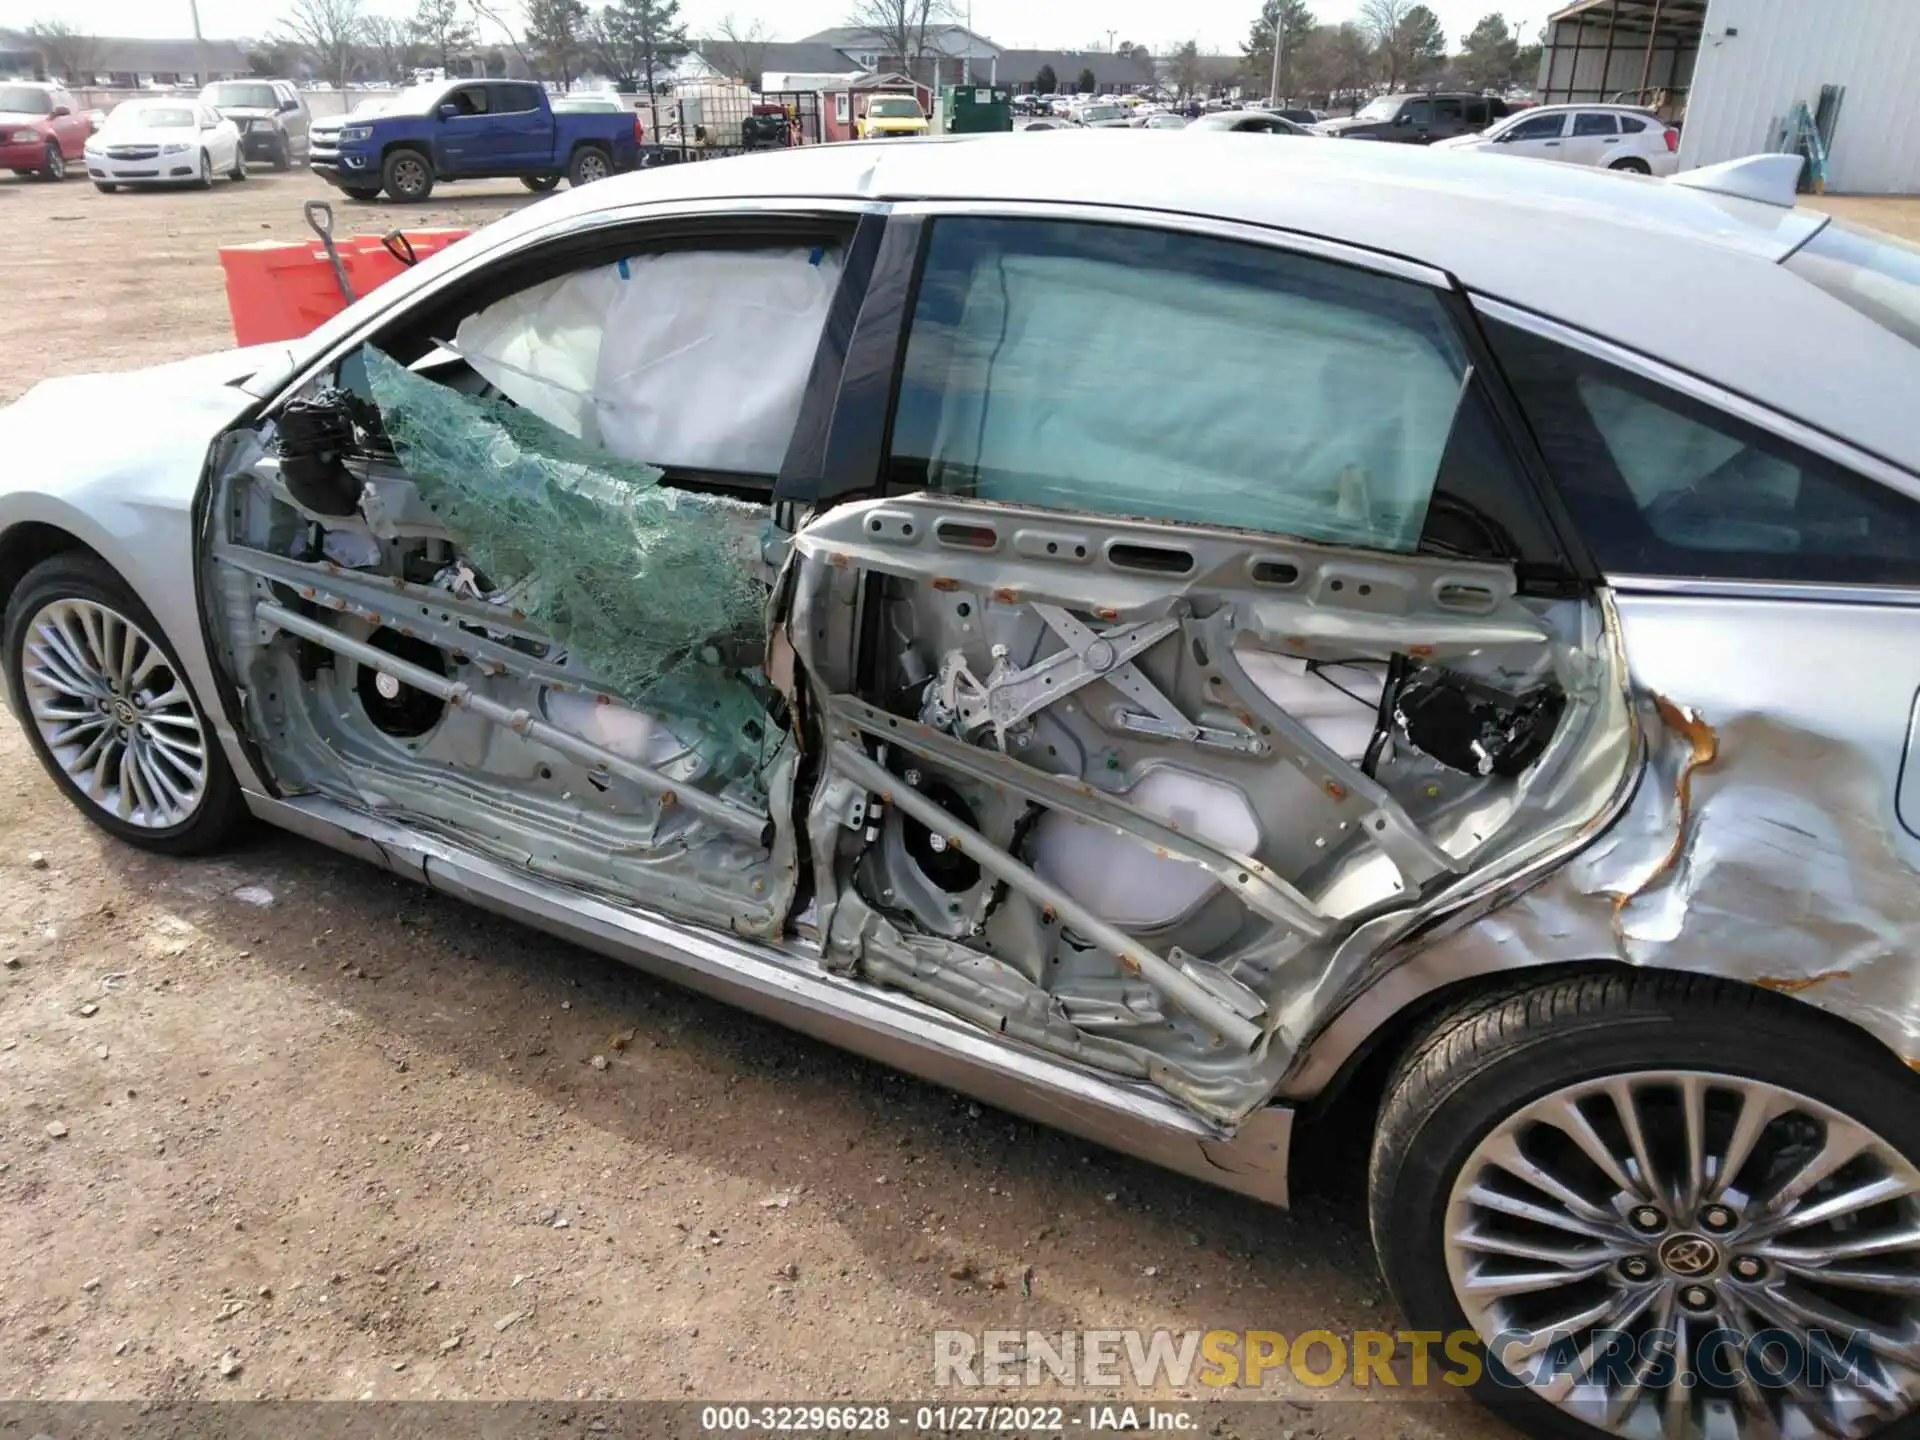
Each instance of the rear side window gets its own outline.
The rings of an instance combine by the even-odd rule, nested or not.
[[[1644,132],[1647,128],[1647,122],[1640,118],[1623,116],[1619,120],[1622,131],[1628,134],[1636,134]]]
[[[1672,577],[1848,584],[1920,585],[1920,502],[1649,380],[1515,328],[1490,322],[1487,331],[1525,411],[1573,518],[1604,572]]]
[[[1459,99],[1447,98],[1438,98],[1433,101],[1436,118],[1441,121],[1459,121],[1463,114],[1463,103]]]
[[[1184,233],[1074,222],[956,218],[935,221],[909,339],[892,434],[889,484],[1015,504],[1254,529],[1403,553],[1419,547],[1435,487],[1469,389],[1469,366],[1438,296],[1419,285],[1265,247]]]
[[[1582,112],[1575,115],[1573,133],[1574,137],[1591,136],[1606,136],[1618,133],[1618,122],[1612,114]]]
[[[1483,125],[1487,123],[1489,116],[1489,108],[1486,100],[1470,100],[1465,103],[1465,115],[1466,123],[1473,125]]]
[[[521,84],[497,84],[491,87],[493,94],[492,110],[496,113],[511,113],[524,112],[538,109],[540,93],[537,87]]]

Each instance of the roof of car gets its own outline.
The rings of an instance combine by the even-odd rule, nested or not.
[[[1911,423],[1912,396],[1920,393],[1920,351],[1777,264],[1826,224],[1827,216],[1591,168],[1411,146],[1339,143],[1249,145],[1241,136],[1186,131],[1074,132],[1065,145],[1032,146],[1010,135],[806,147],[619,176],[523,211],[551,221],[560,205],[587,212],[652,200],[772,196],[1036,202],[1109,206],[1200,215],[1311,235],[1417,261],[1451,273],[1466,288],[1586,331],[1722,385],[1920,473],[1920,427]],[[1846,365],[1809,366],[1807,355],[1846,356]]]

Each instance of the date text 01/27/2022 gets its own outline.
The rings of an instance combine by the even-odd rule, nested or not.
[[[701,1430],[716,1433],[759,1434],[886,1432],[890,1431],[943,1434],[973,1433],[1026,1435],[1114,1431],[1180,1433],[1198,1429],[1199,1416],[1183,1408],[1158,1405],[1096,1404],[1083,1406],[966,1404],[960,1403],[895,1408],[887,1405],[720,1405],[701,1408]]]

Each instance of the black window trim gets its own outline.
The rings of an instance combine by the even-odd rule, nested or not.
[[[1172,211],[1058,201],[903,201],[889,207],[887,233],[869,279],[862,312],[847,350],[826,449],[820,468],[804,478],[784,472],[775,492],[776,503],[811,504],[818,512],[846,500],[884,493],[886,459],[892,447],[892,425],[933,222],[943,217],[1077,222],[1131,226],[1253,244],[1425,286],[1434,292],[1462,343],[1499,437],[1515,463],[1541,527],[1558,554],[1524,558],[1516,568],[1527,593],[1582,594],[1599,580],[1599,570],[1582,544],[1475,316],[1468,296],[1449,273],[1415,259],[1305,232]]]
[[[1920,475],[1817,427],[1781,413],[1751,397],[1574,326],[1492,297],[1472,292],[1469,304],[1481,320],[1498,322],[1622,370],[1747,427],[1780,440],[1870,482],[1881,485],[1920,505]],[[1722,577],[1650,575],[1634,571],[1608,571],[1601,578],[1608,587],[1627,593],[1656,593],[1872,603],[1920,604],[1920,585],[1880,584],[1845,585],[1831,582]],[[1554,513],[1567,517],[1568,534],[1576,535],[1566,503],[1553,488]],[[1528,447],[1538,454],[1537,442]]]

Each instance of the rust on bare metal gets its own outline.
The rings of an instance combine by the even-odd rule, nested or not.
[[[1096,607],[1093,612],[1096,617],[1108,621],[1118,621],[1120,617],[1119,609],[1112,607]]]
[[[1121,968],[1129,974],[1137,977],[1141,972],[1139,961],[1131,954],[1122,952],[1117,958]]]
[[[1049,904],[1042,907],[1040,915],[1043,925],[1052,925],[1057,919],[1057,913],[1054,907]]]
[[[1652,886],[1676,864],[1686,845],[1692,800],[1692,777],[1696,770],[1714,762],[1718,753],[1718,735],[1703,719],[1690,710],[1676,705],[1662,696],[1655,695],[1654,702],[1663,723],[1687,739],[1690,749],[1680,768],[1675,787],[1678,815],[1672,842],[1657,866],[1632,890],[1612,894],[1616,938],[1620,935],[1622,913],[1632,900]]]
[[[1330,779],[1324,782],[1323,788],[1326,794],[1335,801],[1344,801],[1348,795],[1347,789],[1337,781]]]
[[[677,793],[671,790],[662,793],[659,798],[659,804],[661,808],[669,808],[678,804]]]
[[[1802,977],[1762,977],[1752,982],[1760,988],[1784,994],[1798,994],[1829,981],[1851,979],[1853,971],[1848,970],[1829,970]]]
[[[930,583],[934,590],[942,592],[950,592],[957,591],[960,587],[959,581],[951,577],[935,577]]]
[[[991,598],[995,603],[1006,604],[1020,604],[1020,594],[1017,589],[1010,587],[1000,587],[991,591]]]
[[[949,836],[947,842],[950,849],[957,853],[963,853],[963,849],[961,837],[957,836]]]

